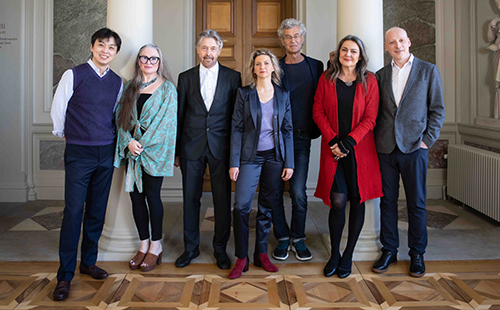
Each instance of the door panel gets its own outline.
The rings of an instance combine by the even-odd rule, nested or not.
[[[250,84],[250,77],[247,67],[251,54],[255,49],[264,48],[268,49],[280,59],[284,55],[284,51],[281,47],[277,34],[277,30],[282,20],[293,16],[293,0],[196,0],[196,28],[197,34],[206,29],[213,29],[217,31],[223,40],[223,47],[218,60],[223,65],[241,72],[243,85]],[[210,191],[210,179],[207,167],[204,179],[204,191]],[[199,63],[198,57],[195,63]]]

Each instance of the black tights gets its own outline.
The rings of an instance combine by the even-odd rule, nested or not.
[[[331,209],[329,215],[329,225],[332,251],[330,260],[332,264],[343,270],[351,270],[352,258],[355,246],[363,226],[365,215],[365,203],[360,203],[360,198],[350,198],[351,205],[349,218],[348,237],[347,244],[342,256],[340,256],[340,244],[345,223],[345,212],[347,200],[347,195],[342,193],[332,192],[330,197],[331,201]]]
[[[150,221],[151,223],[151,240],[156,241],[162,239],[162,233],[163,213],[164,211],[161,199],[161,190],[163,179],[163,177],[157,177],[149,175],[143,170],[142,174],[143,192],[139,193],[136,185],[134,185],[134,192],[130,193],[132,204],[132,209],[135,223],[139,233],[140,241],[145,240],[150,238],[149,229]]]

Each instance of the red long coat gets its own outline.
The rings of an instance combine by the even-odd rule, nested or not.
[[[378,85],[376,78],[372,73],[368,73],[367,80],[367,93],[362,83],[357,83],[353,107],[352,127],[349,135],[357,142],[354,147],[356,159],[359,192],[361,197],[361,202],[382,196],[382,185],[379,164],[375,144],[373,131],[378,113],[379,99]],[[317,186],[314,196],[322,199],[324,203],[331,207],[330,194],[337,166],[330,148],[328,142],[338,135],[338,108],[336,88],[336,84],[325,78],[324,72],[319,81],[313,105],[313,118],[322,133],[321,147],[320,168]]]

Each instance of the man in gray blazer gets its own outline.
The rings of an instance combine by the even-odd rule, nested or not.
[[[409,253],[411,260],[409,275],[421,278],[425,273],[425,266],[423,257],[427,243],[426,212],[426,180],[428,161],[428,150],[437,140],[445,118],[445,112],[440,74],[436,66],[416,58],[409,51],[411,42],[404,29],[393,27],[386,32],[384,46],[392,57],[392,62],[376,73],[379,82],[380,100],[379,114],[374,132],[381,170],[384,195],[381,199],[381,231],[382,255],[373,265],[372,272],[382,273],[397,262],[397,253],[399,244],[398,229],[398,211],[399,175],[402,178],[406,196],[409,223],[408,238]]]

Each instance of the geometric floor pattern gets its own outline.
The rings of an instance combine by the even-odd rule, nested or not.
[[[370,271],[371,262],[354,262],[353,272],[348,278],[340,279],[336,276],[327,278],[322,275],[322,264],[316,263],[292,264],[279,264],[280,272],[268,273],[254,266],[239,279],[228,280],[229,271],[218,270],[213,264],[193,264],[183,269],[177,269],[171,264],[163,264],[150,272],[130,271],[124,262],[103,263],[102,267],[106,268],[111,275],[106,280],[95,280],[86,275],[75,274],[69,298],[61,302],[52,301],[52,293],[57,281],[54,263],[42,263],[0,262],[0,309],[35,309],[39,310],[58,309],[96,310],[113,309],[128,310],[151,309],[192,309],[291,309],[295,310],[346,309],[412,310],[425,309],[441,310],[450,309],[500,309],[500,260],[478,261],[427,262],[428,273],[423,278],[414,278],[407,275],[408,262],[399,262],[384,275],[375,274]]]

